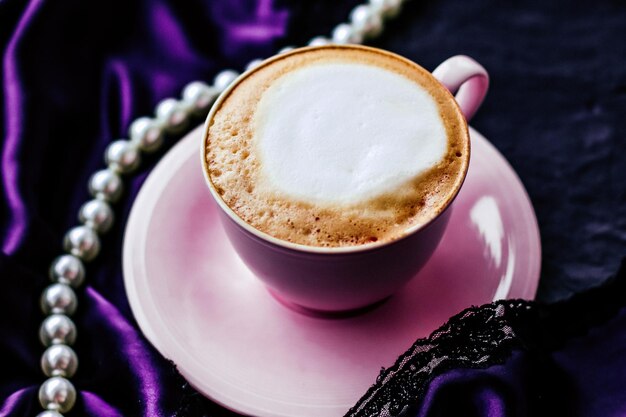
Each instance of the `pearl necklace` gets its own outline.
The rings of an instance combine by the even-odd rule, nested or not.
[[[239,73],[233,70],[224,70],[215,77],[211,86],[199,81],[192,82],[184,88],[181,101],[170,97],[157,104],[155,118],[139,117],[129,127],[129,140],[123,139],[112,142],[105,150],[105,162],[108,167],[93,174],[89,181],[89,192],[94,198],[81,206],[78,217],[81,224],[69,230],[64,237],[63,245],[66,253],[53,260],[50,269],[50,278],[54,282],[42,291],[41,308],[46,317],[40,327],[39,336],[46,349],[41,358],[41,369],[48,378],[41,385],[38,396],[44,410],[37,417],[59,417],[73,408],[78,393],[69,379],[74,375],[78,367],[78,357],[72,348],[77,336],[77,329],[71,318],[77,307],[77,298],[74,290],[83,284],[85,277],[84,263],[93,260],[100,251],[99,235],[107,232],[114,223],[114,214],[111,205],[120,199],[123,189],[122,176],[133,172],[140,165],[142,153],[155,152],[162,146],[165,134],[178,135],[185,132],[192,116],[200,118],[205,117],[216,98],[223,91],[238,77]],[[308,46],[318,46],[333,43],[339,44],[358,43],[377,36],[382,32],[384,20],[397,15],[404,0],[369,0],[368,4],[357,5],[350,14],[350,22],[337,25],[329,38],[318,36],[309,41]],[[247,71],[260,64],[263,60],[255,59],[246,66]],[[279,54],[295,48],[290,46],[280,50]]]

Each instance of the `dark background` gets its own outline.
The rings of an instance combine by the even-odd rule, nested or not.
[[[0,109],[0,145],[2,153],[2,182],[0,186],[0,235],[3,244],[0,259],[0,330],[4,336],[0,346],[0,399],[6,399],[0,412],[15,410],[13,416],[37,412],[35,389],[43,379],[37,364],[42,350],[36,336],[41,317],[37,300],[47,281],[47,267],[60,252],[65,230],[76,224],[76,212],[89,197],[85,186],[91,173],[103,167],[102,154],[110,140],[125,136],[129,123],[136,117],[151,114],[159,99],[178,95],[186,83],[199,78],[209,81],[223,68],[242,69],[251,59],[269,56],[285,45],[302,45],[314,35],[328,35],[336,24],[345,21],[356,1],[287,1],[217,0],[109,2],[4,0],[0,2],[0,46],[3,58],[1,72],[3,87]],[[472,124],[502,152],[521,177],[534,204],[541,232],[543,249],[542,275],[537,299],[550,302],[598,284],[615,272],[626,247],[626,3],[619,1],[574,2],[459,0],[424,1],[411,0],[400,17],[388,23],[382,36],[369,44],[402,54],[431,70],[450,55],[468,54],[484,65],[491,74],[491,90]],[[113,229],[103,240],[103,252],[88,268],[88,291],[79,293],[80,306],[75,318],[80,333],[76,349],[81,360],[76,386],[95,392],[127,416],[145,412],[132,364],[118,346],[130,344],[144,355],[162,381],[160,406],[168,410],[190,391],[178,391],[182,383],[139,333],[124,295],[121,271],[121,247],[125,220],[137,191],[158,157],[147,158],[116,210],[117,220]],[[121,328],[106,321],[108,313],[94,299],[102,301],[125,324]]]

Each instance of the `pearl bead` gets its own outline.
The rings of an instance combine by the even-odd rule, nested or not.
[[[359,44],[363,42],[363,38],[351,25],[343,23],[339,25],[333,30],[332,37],[333,42],[339,44]]]
[[[70,411],[73,407],[76,400],[76,390],[70,381],[62,377],[52,377],[45,381],[40,388],[39,393],[39,399],[41,406],[49,410],[62,412],[64,413]]]
[[[72,288],[65,284],[58,283],[48,286],[43,292],[40,301],[41,308],[44,314],[61,314],[72,315],[75,311],[77,307],[77,298]]]
[[[135,170],[140,165],[140,155],[138,150],[135,145],[126,140],[118,140],[111,143],[107,148],[105,152],[105,161],[111,170],[121,173],[129,173]]]
[[[161,101],[157,106],[155,112],[158,120],[163,124],[164,128],[168,133],[175,134],[181,133],[183,131],[187,128],[191,109],[189,104],[177,100],[173,98],[168,98]]]
[[[284,47],[278,51],[278,54],[283,54],[291,51],[297,48],[293,47],[295,46],[287,46],[285,47]]]
[[[248,63],[246,67],[246,71],[249,71],[259,66],[264,60],[260,59],[254,59]]]
[[[79,221],[91,228],[100,233],[105,233],[112,227],[114,220],[114,214],[109,204],[104,201],[97,199],[86,202],[80,209],[79,212]]]
[[[183,91],[183,100],[189,104],[190,111],[195,115],[203,117],[207,115],[213,103],[219,94],[219,92],[214,88],[200,81],[196,81],[188,84]]]
[[[324,46],[330,44],[331,42],[329,39],[321,36],[319,36],[311,39],[308,44],[310,46]]]
[[[64,239],[64,248],[71,254],[80,258],[85,261],[89,261],[95,258],[99,252],[100,248],[100,241],[95,231],[89,227],[85,226],[76,226],[68,231]]]
[[[62,344],[71,345],[75,342],[76,336],[76,326],[70,318],[62,314],[52,314],[45,319],[41,325],[39,334],[41,342],[46,346],[49,346],[55,344]]]
[[[52,281],[69,285],[77,289],[83,283],[85,275],[85,270],[82,261],[78,258],[72,255],[63,255],[56,258],[52,263],[49,272],[50,277]]]
[[[123,183],[119,175],[115,172],[109,169],[104,169],[93,174],[89,181],[89,190],[92,196],[110,202],[114,202],[118,201],[122,194],[123,190]]]
[[[63,417],[63,415],[55,411],[51,410],[47,410],[38,414],[36,417]]]
[[[224,70],[217,74],[214,79],[213,85],[220,93],[224,91],[239,75],[238,71],[230,70]]]
[[[369,0],[370,7],[371,7],[373,12],[379,14],[384,18],[392,18],[396,16],[399,12],[402,6],[403,0]]]
[[[129,128],[129,132],[130,142],[141,150],[149,153],[158,150],[162,145],[164,141],[164,134],[163,127],[159,121],[148,117],[140,117],[131,124]]]
[[[383,26],[383,22],[381,16],[373,11],[368,5],[359,5],[352,10],[350,17],[354,30],[365,38],[370,38],[378,36],[382,30]]]
[[[78,366],[78,359],[76,354],[72,348],[63,344],[49,346],[43,354],[41,360],[41,368],[45,375],[49,377],[58,376],[69,378],[75,374]]]

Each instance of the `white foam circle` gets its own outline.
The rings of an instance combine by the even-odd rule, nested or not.
[[[265,91],[257,107],[255,119],[255,144],[262,167],[262,178],[268,190],[292,198],[317,204],[353,204],[378,196],[399,186],[439,163],[446,153],[447,143],[446,130],[436,102],[428,92],[417,83],[395,72],[379,67],[356,63],[328,62],[303,67],[285,74]]]

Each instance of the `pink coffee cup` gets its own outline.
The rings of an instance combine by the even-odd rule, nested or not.
[[[415,276],[433,253],[442,237],[450,216],[452,203],[461,187],[460,182],[442,209],[423,225],[407,229],[403,235],[395,240],[351,247],[317,247],[291,243],[271,236],[251,226],[238,216],[222,199],[209,178],[205,155],[205,141],[202,142],[201,153],[203,170],[210,192],[218,206],[221,222],[231,243],[242,260],[255,275],[263,281],[273,295],[285,304],[296,309],[324,313],[353,311],[373,305],[391,296]],[[485,68],[467,56],[454,56],[439,65],[431,75],[441,84],[441,88],[449,90],[446,94],[455,104],[468,121],[480,107],[488,88],[489,78]],[[221,102],[248,73],[244,73],[219,97],[208,116],[205,126],[205,140],[211,122]],[[387,54],[408,61],[389,52],[367,47],[351,46],[323,46],[314,48],[361,48]],[[287,54],[272,58],[260,65],[266,65],[276,59],[284,59]],[[311,48],[303,48],[289,53],[296,54]],[[414,66],[423,71],[417,64],[410,62]]]

